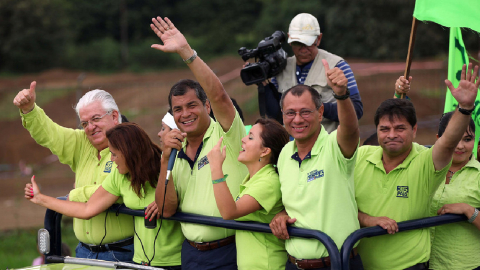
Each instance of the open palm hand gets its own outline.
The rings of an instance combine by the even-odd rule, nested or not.
[[[161,17],[157,17],[152,19],[151,28],[155,33],[162,41],[164,45],[158,44],[151,45],[153,49],[154,48],[160,50],[164,52],[173,53],[179,53],[182,48],[188,47],[187,41],[183,35],[174,25],[171,21],[167,18],[162,19]]]
[[[452,83],[448,80],[445,80],[445,82],[450,91],[459,104],[460,107],[466,109],[473,109],[474,105],[480,83],[480,79],[477,79],[477,76],[479,67],[477,65],[473,70],[471,62],[467,69],[465,64],[462,68],[461,78],[460,82],[457,88],[454,88]]]

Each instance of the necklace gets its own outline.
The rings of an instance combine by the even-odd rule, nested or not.
[[[451,180],[453,176],[456,172],[454,172],[450,170],[448,170],[448,173],[451,175],[447,176],[448,180]]]

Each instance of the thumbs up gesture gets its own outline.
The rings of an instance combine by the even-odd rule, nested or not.
[[[324,66],[328,84],[333,90],[336,95],[341,96],[346,94],[347,90],[348,79],[347,79],[342,70],[341,70],[337,67],[333,68],[335,69],[330,69],[328,63],[325,59],[321,59]]]
[[[17,94],[13,101],[14,105],[21,109],[24,114],[28,113],[28,112],[32,111],[35,105],[36,96],[35,89],[36,85],[36,81],[33,81],[31,84],[29,89],[24,89]]]

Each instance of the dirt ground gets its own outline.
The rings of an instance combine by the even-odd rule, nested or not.
[[[1,130],[0,151],[0,166],[5,169],[0,171],[0,206],[3,212],[0,230],[42,226],[45,209],[30,203],[23,198],[23,187],[30,180],[30,175],[22,176],[17,168],[20,161],[31,167],[45,194],[56,196],[66,195],[73,186],[74,175],[67,166],[52,160],[50,151],[36,144],[29,134],[22,126],[19,116],[16,120],[0,121]],[[194,78],[188,69],[181,70],[138,74],[128,72],[106,75],[87,73],[81,85],[81,93],[98,88],[107,90],[114,96],[123,114],[129,115],[130,120],[142,126],[155,141],[162,117],[168,107],[167,94],[172,84],[183,78]],[[410,96],[416,108],[419,121],[419,129],[416,141],[422,144],[433,144],[439,117],[442,113],[445,93],[443,81],[446,77],[446,68],[443,62],[428,61],[413,64],[411,75],[414,76],[413,84],[414,90]],[[373,117],[375,110],[381,101],[392,97],[394,83],[397,77],[403,74],[404,63],[367,63],[356,60],[350,60],[364,104],[364,115],[360,121],[361,129],[361,138],[364,139],[374,132]],[[237,57],[227,57],[207,63],[221,79],[228,93],[237,100],[243,110],[246,124],[251,124],[259,116],[256,98],[257,91],[255,86],[246,87],[238,76],[243,61]],[[52,88],[77,88],[77,79],[82,72],[55,69],[36,74],[31,74],[13,78],[0,78],[0,101],[24,88],[28,88],[31,81],[37,80],[37,97]],[[70,127],[77,127],[77,118],[72,107],[76,102],[75,90],[42,106],[42,107],[53,120],[63,126]],[[8,110],[17,110],[12,103],[1,103],[11,105]]]

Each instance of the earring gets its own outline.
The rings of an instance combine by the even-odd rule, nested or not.
[[[261,162],[261,156],[259,159],[259,162]]]

